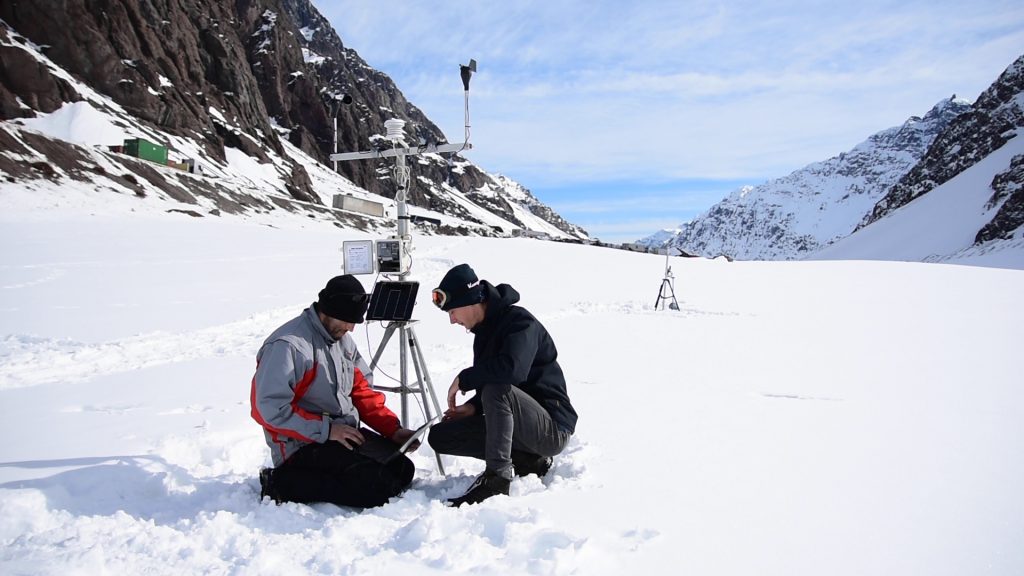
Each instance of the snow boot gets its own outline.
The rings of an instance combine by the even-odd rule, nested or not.
[[[477,504],[493,496],[499,495],[508,495],[510,487],[511,481],[491,471],[484,471],[474,482],[469,489],[462,497],[447,500],[448,504],[453,507],[458,507],[464,504]]]
[[[511,458],[515,474],[521,478],[530,474],[534,474],[541,478],[545,476],[550,469],[553,462],[552,458],[513,449],[511,452]]]
[[[260,497],[261,501],[265,498],[269,498],[276,504],[281,504],[281,499],[275,488],[273,481],[273,468],[262,468],[259,474],[259,478],[261,487]]]

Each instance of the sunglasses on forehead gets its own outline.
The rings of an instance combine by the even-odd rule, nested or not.
[[[435,306],[442,310],[448,299],[448,294],[439,288],[435,288],[432,292],[432,300]]]

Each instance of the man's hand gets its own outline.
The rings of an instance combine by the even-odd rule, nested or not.
[[[448,408],[445,412],[442,421],[456,420],[473,415],[476,411],[475,405],[467,403],[460,405],[456,405],[456,392],[461,392],[464,396],[466,392],[459,390],[459,378],[456,377],[450,387],[447,396],[448,404]]]
[[[329,439],[339,442],[347,448],[353,450],[364,442],[364,438],[360,432],[355,428],[344,424],[332,423],[330,426]]]
[[[455,420],[474,415],[476,413],[476,409],[475,405],[467,402],[467,403],[448,409],[444,414],[442,420],[445,421]]]
[[[391,440],[398,445],[404,444],[416,431],[405,428],[400,428],[391,436]],[[409,446],[408,452],[414,452],[420,445],[420,441],[416,440]]]
[[[460,392],[459,385],[459,378],[456,376],[449,389],[447,397],[449,411],[450,411],[456,408],[455,399],[456,401],[456,392]],[[462,392],[463,396],[466,392]]]

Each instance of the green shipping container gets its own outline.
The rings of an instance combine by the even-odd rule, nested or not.
[[[161,164],[166,165],[168,156],[166,147],[154,144],[144,139],[139,138],[137,139],[128,139],[124,141],[124,151],[129,155]]]

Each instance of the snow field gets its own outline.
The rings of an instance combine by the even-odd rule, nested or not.
[[[273,227],[175,216],[75,216],[58,212],[47,219],[4,218],[0,232],[0,434],[9,439],[0,450],[0,569],[5,574],[203,573],[220,574],[323,573],[332,574],[497,572],[519,574],[721,573],[793,574],[962,573],[1018,574],[1024,569],[1024,463],[1020,459],[1024,402],[1013,354],[1024,315],[1017,303],[1024,284],[1021,271],[932,264],[865,262],[734,263],[672,258],[681,311],[653,311],[665,257],[523,239],[415,238],[414,275],[421,283],[415,326],[438,395],[471,359],[472,338],[429,304],[429,291],[451,265],[468,261],[483,279],[512,284],[553,335],[580,420],[576,436],[546,478],[516,479],[511,497],[453,511],[440,502],[467,489],[483,463],[446,457],[447,478],[438,474],[428,445],[413,455],[418,474],[411,489],[384,507],[362,512],[332,506],[260,503],[256,472],[270,460],[261,432],[249,416],[248,395],[256,350],[269,331],[301,311],[340,265],[340,241],[361,236],[314,225]],[[370,356],[384,329],[368,323],[355,334],[362,353]],[[397,352],[389,349],[376,376],[379,385],[398,372]]]

